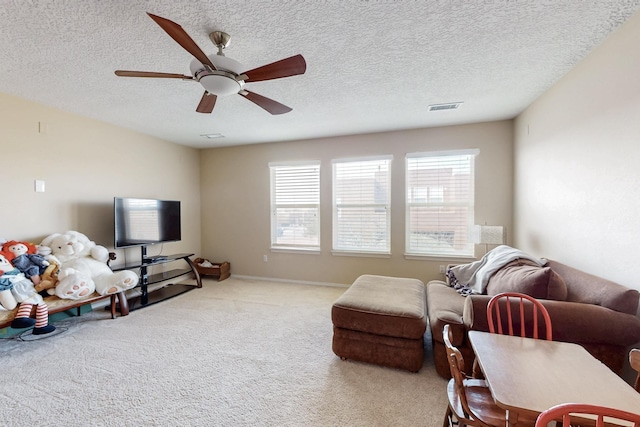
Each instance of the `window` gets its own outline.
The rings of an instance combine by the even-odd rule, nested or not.
[[[338,160],[333,160],[333,251],[385,254],[390,254],[390,168],[392,156],[378,158]]]
[[[407,154],[406,161],[406,254],[420,255],[473,257],[474,247],[469,234],[474,223],[474,162],[479,150],[467,150],[463,151],[422,153]]]
[[[305,162],[307,163],[269,164],[271,180],[271,248],[310,250],[320,250],[320,162]]]

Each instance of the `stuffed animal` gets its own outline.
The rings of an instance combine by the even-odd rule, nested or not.
[[[19,302],[18,311],[11,325],[14,328],[26,328],[35,326],[32,332],[35,336],[53,332],[56,328],[48,323],[48,306],[44,302],[42,296],[37,293],[33,284],[21,271],[13,266],[4,254],[0,253],[0,286],[9,288],[13,298],[7,310],[12,304],[14,309]],[[33,305],[36,305],[36,312],[35,319],[30,318]],[[3,295],[3,306],[5,301],[7,301],[6,295]]]
[[[42,241],[40,246],[51,248],[51,255],[60,263],[60,269],[58,273],[58,283],[55,287],[55,295],[64,299],[79,299],[96,291],[101,295],[114,294],[135,287],[138,283],[138,277],[136,273],[128,270],[113,272],[106,263],[109,256],[108,250],[103,246],[98,245],[83,234],[76,231],[68,231],[62,234],[55,233],[48,236]],[[45,247],[42,251],[46,251]]]
[[[36,253],[37,249],[35,245],[29,243],[12,240],[4,243],[1,249],[13,266],[30,278],[34,285],[40,284],[40,277],[44,272],[49,263],[43,256]]]
[[[57,260],[53,256],[50,263],[50,264],[45,270],[40,277],[41,278],[40,283],[35,286],[36,291],[42,294],[42,292],[53,288],[57,285],[58,281],[58,274],[60,266]]]

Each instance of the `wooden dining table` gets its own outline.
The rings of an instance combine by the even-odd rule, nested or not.
[[[468,337],[496,404],[507,412],[507,426],[516,426],[519,415],[526,414],[534,417],[550,407],[563,403],[580,403],[604,406],[636,413],[640,413],[640,394],[605,365],[577,344],[520,337],[476,331],[470,331]]]

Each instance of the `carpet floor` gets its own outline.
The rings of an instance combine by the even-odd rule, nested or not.
[[[3,339],[0,343],[0,357],[3,368],[0,377],[0,425],[7,426],[428,426],[441,426],[446,407],[446,382],[435,373],[429,335],[425,339],[425,365],[418,374],[339,359],[331,350],[332,328],[330,313],[332,303],[346,288],[232,278],[221,282],[204,279],[204,287],[112,320],[107,311],[99,310],[56,323],[60,333],[35,340]]]

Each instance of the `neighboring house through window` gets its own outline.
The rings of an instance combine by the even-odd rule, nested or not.
[[[390,251],[390,174],[392,155],[382,157],[350,159],[337,159],[332,161],[333,171],[333,252],[368,254],[383,254],[388,255]]]
[[[270,163],[271,191],[271,249],[302,250],[320,250],[320,161],[310,162],[282,163]]]
[[[474,245],[469,237],[474,221],[474,164],[478,149],[441,152],[413,153],[406,155],[406,255],[457,257],[474,257]]]

